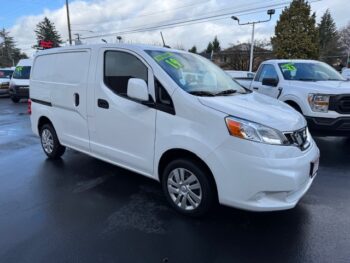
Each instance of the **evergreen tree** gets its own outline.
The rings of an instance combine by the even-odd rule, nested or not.
[[[55,27],[54,23],[52,23],[46,16],[41,22],[37,24],[35,32],[38,43],[39,45],[39,41],[50,41],[53,43],[53,47],[58,47],[63,43],[61,37]],[[33,47],[39,48],[39,46],[37,45]]]
[[[213,45],[212,42],[209,42],[207,48],[205,52],[208,53],[212,53],[213,49]]]
[[[216,35],[212,43],[214,53],[215,52],[219,52],[221,49],[220,43]]]
[[[0,67],[10,67],[16,65],[20,59],[25,58],[27,58],[27,54],[21,53],[20,49],[16,48],[15,42],[13,38],[14,37],[11,37],[9,32],[4,29],[3,29],[1,30],[0,31]]]
[[[289,7],[284,9],[275,28],[275,35],[271,40],[274,53],[278,58],[293,59],[319,59],[319,40],[318,31],[316,25],[316,15],[311,13],[311,8],[309,3],[304,0],[293,0]]]
[[[341,53],[341,47],[339,39],[339,35],[337,31],[336,25],[333,19],[329,10],[327,10],[322,17],[320,22],[318,26],[319,32],[320,57],[324,61],[330,64],[334,64],[336,62],[336,58],[335,58],[331,56],[337,55],[340,51]]]
[[[189,52],[193,53],[197,53],[197,48],[198,47],[194,46],[192,48],[188,50]]]

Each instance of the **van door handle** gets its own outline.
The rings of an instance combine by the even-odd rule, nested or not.
[[[106,100],[102,99],[98,99],[97,103],[99,108],[109,109],[109,104]]]
[[[80,98],[78,93],[74,93],[74,102],[76,107],[79,106],[80,102]]]
[[[259,90],[259,88],[257,87],[253,87],[253,90]]]

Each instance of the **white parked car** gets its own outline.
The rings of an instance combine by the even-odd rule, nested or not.
[[[342,75],[345,79],[350,80],[350,68],[344,68],[342,71]]]
[[[11,82],[10,80],[9,94],[11,99],[14,103],[18,103],[21,99],[28,99],[29,97],[29,80],[32,63],[32,59],[24,59],[20,60],[15,69],[12,75]]]
[[[177,211],[191,215],[200,215],[208,211],[216,201],[229,206],[255,211],[269,211],[293,208],[310,187],[318,170],[319,150],[309,133],[303,116],[282,102],[244,89],[230,78],[226,73],[206,59],[191,53],[152,46],[103,44],[52,49],[40,52],[35,56],[30,83],[30,95],[32,103],[31,121],[33,132],[40,136],[43,149],[47,156],[54,159],[60,157],[68,147],[133,171],[161,182],[166,198]]]
[[[11,68],[0,68],[0,96],[8,96],[9,94],[9,86],[10,80],[14,70]]]
[[[310,60],[270,60],[263,63],[260,67],[253,82],[251,84],[251,89],[258,92],[285,102],[304,115],[308,122],[308,126],[311,132],[316,135],[331,135],[350,136],[350,82],[345,79],[334,69],[328,65],[322,62]]]
[[[226,70],[225,72],[231,77],[241,84],[243,87],[248,88],[249,88],[251,83],[255,76],[255,73],[248,71],[242,71]]]

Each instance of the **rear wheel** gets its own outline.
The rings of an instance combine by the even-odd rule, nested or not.
[[[20,99],[21,98],[15,97],[11,97],[11,100],[15,103],[19,103]]]
[[[57,159],[61,157],[64,153],[66,148],[60,144],[56,133],[52,125],[50,124],[44,124],[41,128],[40,132],[41,142],[42,147],[46,155],[51,159]]]
[[[208,171],[199,163],[195,161],[183,159],[178,159],[169,163],[164,170],[162,178],[162,187],[168,201],[175,210],[183,214],[193,216],[200,216],[208,212],[213,206],[215,201],[214,194],[214,190],[209,179]]]

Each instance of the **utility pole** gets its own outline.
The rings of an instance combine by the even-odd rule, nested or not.
[[[251,43],[250,56],[249,71],[252,72],[253,72],[253,68],[254,52],[254,43],[255,29],[255,25],[261,23],[269,22],[274,14],[275,14],[275,10],[273,9],[271,9],[267,11],[267,14],[271,17],[267,20],[261,21],[257,21],[244,23],[240,23],[240,21],[238,17],[234,16],[230,17],[234,20],[238,21],[238,24],[242,26],[247,25],[252,25],[252,34]]]
[[[68,0],[66,0],[66,4],[67,18],[68,29],[69,39],[69,44],[72,45],[72,40],[71,31],[70,18],[69,9],[69,5]]]

